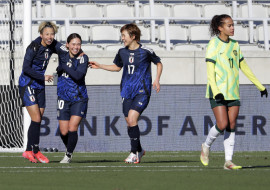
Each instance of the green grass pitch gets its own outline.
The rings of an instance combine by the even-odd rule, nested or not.
[[[239,190],[251,190],[270,189],[270,152],[236,152],[234,156],[234,162],[243,166],[243,169],[235,171],[228,171],[223,169],[224,159],[224,152],[211,152],[209,166],[205,167],[200,163],[199,156],[200,152],[195,151],[193,152],[146,152],[141,164],[126,164],[123,161],[129,153],[75,153],[71,164],[60,164],[59,162],[63,157],[64,153],[44,153],[50,160],[50,164],[34,164],[23,158],[20,153],[0,153],[0,190],[16,190],[14,189],[27,190],[33,189],[38,190],[62,189],[69,190],[79,190],[83,189],[100,190],[171,190],[177,189],[190,190],[209,190],[213,189],[220,190],[230,190],[234,189]]]

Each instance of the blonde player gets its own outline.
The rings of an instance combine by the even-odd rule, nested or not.
[[[225,160],[224,169],[230,170],[243,168],[237,165],[232,162],[235,140],[235,126],[237,117],[238,117],[240,105],[239,86],[239,68],[261,92],[261,98],[264,94],[267,98],[268,94],[266,88],[258,81],[248,66],[240,50],[238,42],[229,37],[234,35],[234,24],[232,18],[228,15],[222,14],[224,15],[217,15],[213,17],[210,26],[211,35],[215,36],[208,44],[206,55],[207,71],[207,77],[208,81],[207,85],[206,98],[209,98],[211,107],[216,119],[216,123],[210,130],[205,142],[202,145],[200,160],[204,166],[207,166],[209,162],[209,151],[212,144],[219,135],[224,131],[224,140]]]

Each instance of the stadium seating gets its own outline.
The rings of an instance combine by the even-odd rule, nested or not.
[[[191,25],[189,28],[189,35],[190,35],[189,39],[191,43],[207,43],[210,39],[211,38],[209,29],[209,25],[207,24],[201,24],[199,25]]]
[[[265,18],[269,17],[268,6],[264,4],[264,5],[260,3],[258,4],[253,3],[252,6],[252,17]],[[244,4],[239,5],[239,17],[243,18],[244,17],[249,17],[248,10],[248,6],[246,3]]]
[[[134,6],[135,5],[129,4],[124,3],[126,4],[118,3],[120,4],[110,4],[106,5],[104,11],[105,9],[104,16],[107,17],[118,17],[122,18],[129,17],[135,17],[135,13]],[[106,21],[109,23],[129,23],[134,21],[121,21],[123,22],[115,21]],[[122,11],[119,11],[120,10]]]
[[[90,41],[90,37],[89,39],[90,33],[90,27],[85,25],[75,24],[77,25],[70,25],[68,34],[66,34],[66,28],[65,26],[61,26],[59,31],[60,35],[61,36],[60,41],[66,42],[66,40],[69,34],[73,33],[77,33],[81,36],[83,43],[86,43]]]
[[[105,48],[100,45],[92,44],[87,43],[89,44],[82,44],[81,48],[84,52],[99,51],[103,51],[104,49]]]
[[[234,36],[232,38],[236,40],[240,43],[249,43],[249,29],[248,25],[235,25],[234,28]]]
[[[86,3],[88,4],[78,4],[74,5],[74,17],[79,18],[83,18],[81,17],[88,18],[100,18],[104,17],[103,8],[105,8],[101,5],[97,4],[92,4]]]
[[[73,5],[69,5],[64,3],[63,4],[61,3],[57,3],[55,6],[55,17],[58,18],[64,18],[68,17],[69,18],[73,18],[74,16]],[[51,5],[49,4],[45,4],[43,7],[43,11],[45,19],[46,18],[51,18],[52,16],[51,9]]]
[[[143,25],[139,24],[138,27],[140,28],[141,32],[141,37],[140,39],[142,43],[149,43],[151,40],[151,36],[150,25]]]
[[[110,51],[112,51],[117,52],[119,49],[124,47],[123,44],[108,44],[110,45],[105,45],[105,50]]]
[[[120,28],[119,26],[107,24],[102,24],[104,25],[94,25],[90,27],[90,42],[93,43],[120,43]]]
[[[264,34],[263,25],[257,25],[256,28],[256,38],[259,44],[260,43],[264,43]],[[268,25],[268,39],[270,42],[270,25]]]
[[[188,41],[188,30],[187,26],[183,25],[175,24],[170,24],[169,27],[169,36],[172,43],[187,43]],[[166,42],[165,41],[165,27],[164,25],[160,25],[159,28],[159,41],[162,43]]]
[[[143,43],[142,45],[155,51],[165,51],[165,46],[161,44],[152,44],[150,43],[146,44],[148,43]]]
[[[120,46],[121,39],[119,30],[122,25],[128,23],[136,21],[134,20],[124,21],[120,18],[131,17],[135,17],[135,11],[134,2],[114,1],[93,1],[89,2],[83,1],[56,1],[55,8],[55,18],[101,18],[105,17],[112,18],[117,17],[121,19],[115,20],[81,21],[70,21],[70,32],[77,32],[82,36],[83,44],[89,44],[89,50],[99,51],[103,49],[109,51]],[[169,27],[171,43],[174,50],[179,50],[184,46],[193,51],[204,49],[204,46],[198,47],[202,44],[206,44],[210,39],[209,25],[209,21],[204,21],[204,18],[211,18],[217,14],[225,14],[232,15],[232,6],[231,2],[196,1],[190,2],[171,1],[161,2],[154,1],[154,13],[155,17],[202,18],[201,20],[193,21],[171,19]],[[137,22],[137,23],[142,32],[141,43],[145,43],[157,49],[164,50],[165,42],[165,28],[163,20],[156,20],[155,43],[151,43],[151,30],[150,25],[145,24],[151,22],[148,20]],[[232,38],[236,39],[241,44],[249,44],[249,29],[247,25],[235,25],[235,34]],[[267,2],[257,3],[253,2],[253,17],[268,18],[270,11],[270,6]],[[150,17],[150,8],[149,1],[139,1],[139,17]],[[246,2],[238,2],[237,14],[239,18],[248,17],[248,6]],[[50,3],[41,2],[41,18],[51,18],[51,8]],[[59,24],[59,32],[55,37],[60,41],[66,41],[65,28],[64,22],[57,22]],[[256,27],[254,42],[263,43],[263,30],[261,25]],[[36,4],[32,4],[32,17],[37,18],[37,9]],[[5,16],[5,8],[0,4],[0,16]],[[34,39],[38,34],[36,31],[32,31]],[[17,6],[16,10],[19,12],[21,8]],[[38,26],[33,25],[33,30]],[[100,46],[92,45],[93,44],[100,44]],[[252,44],[250,48],[254,47]],[[159,43],[160,45],[154,44]]]
[[[202,17],[202,13],[201,6],[197,4],[189,3],[184,3],[180,4],[176,4],[172,5],[172,16],[175,17],[190,18],[194,17],[198,17],[198,18]],[[174,20],[174,22],[179,23],[198,23],[201,21],[184,21]]]
[[[197,44],[175,44],[173,48],[173,50],[178,51],[201,51],[205,49],[201,46],[202,45]]]
[[[252,44],[240,44],[240,47],[241,51],[264,51],[264,49],[262,45]]]
[[[225,14],[232,16],[232,9],[231,5],[223,3],[214,3],[210,4],[204,4],[203,7],[203,16],[205,17],[212,18],[214,15]]]
[[[159,17],[171,17],[172,15],[171,6],[172,8],[172,6],[168,4],[165,4],[161,3],[163,4],[156,3],[154,6],[154,16]],[[150,17],[151,13],[150,15],[150,5],[148,4],[143,4],[140,10],[140,16],[143,17]]]

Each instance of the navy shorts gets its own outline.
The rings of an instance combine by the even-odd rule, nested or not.
[[[46,89],[36,89],[32,88],[29,86],[25,86],[23,87],[19,86],[19,92],[22,100],[23,106],[31,106],[37,104],[38,104],[39,108],[44,108],[46,107],[45,90]]]
[[[125,117],[128,117],[128,114],[129,110],[134,110],[142,114],[142,113],[146,108],[150,100],[150,96],[143,94],[138,94],[132,99],[125,99],[124,97],[122,102],[123,108],[123,113]]]
[[[79,116],[83,118],[87,117],[86,116],[88,104],[88,99],[82,99],[76,102],[72,102],[61,99],[58,95],[58,102],[57,115],[57,119],[60,120],[70,120],[70,118],[72,115]]]

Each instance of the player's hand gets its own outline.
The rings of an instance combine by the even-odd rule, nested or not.
[[[263,97],[265,95],[267,99],[268,95],[267,89],[263,90],[265,91],[260,91],[261,93],[261,97]]]
[[[215,96],[215,101],[218,103],[222,102],[224,99],[224,97],[222,93],[220,93]]]
[[[153,89],[155,89],[157,93],[160,91],[160,85],[159,81],[155,80],[153,84]]]
[[[100,69],[100,64],[94,61],[89,61],[88,63],[88,67],[95,69]]]
[[[45,81],[52,82],[53,80],[53,76],[51,75],[45,75]]]

